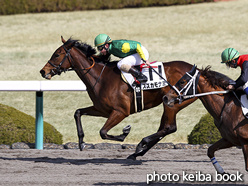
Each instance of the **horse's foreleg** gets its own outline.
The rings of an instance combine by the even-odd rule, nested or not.
[[[247,172],[248,170],[248,144],[246,144],[242,146],[243,154],[244,154],[245,164],[245,168]]]
[[[157,143],[165,137],[165,136],[174,132],[177,130],[176,125],[175,115],[171,111],[171,115],[172,116],[168,117],[168,112],[167,115],[165,110],[162,116],[160,126],[157,133],[155,133],[142,139],[142,141],[137,145],[135,153],[129,156],[128,159],[132,159],[135,160],[137,156],[142,156],[148,151]],[[170,123],[171,124],[166,124],[166,123]]]
[[[207,154],[213,164],[215,168],[218,173],[224,174],[225,172],[218,162],[214,156],[215,151],[219,150],[220,149],[231,148],[229,147],[235,146],[232,143],[227,140],[223,138],[221,139],[209,147],[208,150]]]
[[[78,108],[75,112],[74,117],[76,124],[77,130],[79,141],[79,147],[80,151],[82,151],[84,147],[84,143],[83,138],[84,138],[84,134],[81,121],[81,117],[82,115],[99,116],[103,116],[103,114],[97,110],[92,106],[90,107],[79,109]]]
[[[148,151],[157,143],[164,137],[159,137],[161,136],[157,133],[155,133],[142,139],[141,142],[137,145],[135,153],[131,155],[126,159],[129,159],[136,160],[137,155],[138,156],[142,156]]]
[[[245,163],[245,168],[247,172],[248,170],[248,145],[247,140],[243,140],[241,141],[242,147],[242,149],[244,157]]]
[[[114,110],[110,115],[108,119],[100,131],[100,135],[102,138],[103,139],[118,141],[124,141],[124,140],[129,133],[131,129],[131,126],[129,125],[123,128],[123,134],[122,134],[118,136],[108,135],[107,132],[112,128],[122,121],[126,116],[121,112]]]
[[[136,160],[137,155],[138,156],[142,156],[148,151],[156,144],[161,140],[167,135],[176,131],[176,127],[173,127],[172,125],[173,130],[162,130],[158,132],[146,137],[142,139],[140,143],[137,145],[135,153],[131,155],[126,159],[129,159]]]

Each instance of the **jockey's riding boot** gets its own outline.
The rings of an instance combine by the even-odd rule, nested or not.
[[[129,73],[131,73],[136,79],[138,81],[141,83],[146,82],[148,80],[146,76],[139,71],[133,67],[131,67],[128,72]]]

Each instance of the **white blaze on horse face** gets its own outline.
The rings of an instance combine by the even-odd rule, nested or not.
[[[43,78],[48,79],[50,80],[52,76],[51,73],[52,73],[50,69],[46,68],[46,66],[42,68],[40,72]]]

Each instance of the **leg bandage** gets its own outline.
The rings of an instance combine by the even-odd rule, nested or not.
[[[214,156],[212,159],[211,157],[211,161],[215,168],[218,173],[224,173],[224,170],[223,169],[219,164],[215,158]]]

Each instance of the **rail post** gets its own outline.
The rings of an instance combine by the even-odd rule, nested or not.
[[[43,92],[41,91],[37,91],[36,94],[36,118],[35,123],[36,121],[35,132],[36,136],[35,141],[35,148],[38,149],[43,149]]]

